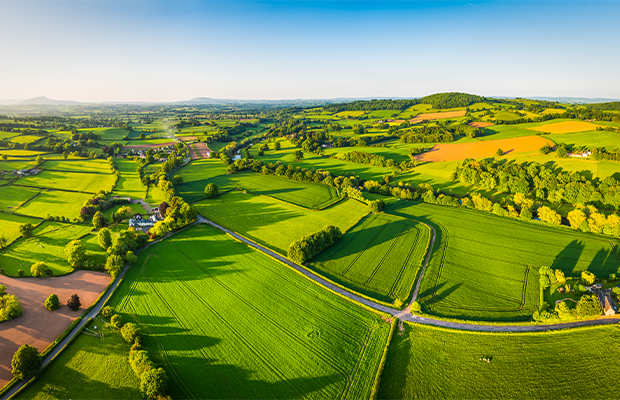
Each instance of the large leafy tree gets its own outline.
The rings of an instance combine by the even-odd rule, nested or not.
[[[37,348],[24,343],[16,352],[13,357],[11,365],[12,365],[12,373],[15,378],[22,379],[29,378],[41,368],[42,360]]]

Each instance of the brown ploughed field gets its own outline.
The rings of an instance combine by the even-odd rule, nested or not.
[[[0,388],[12,379],[11,368],[11,361],[15,352],[21,345],[26,344],[37,347],[40,353],[50,344],[87,308],[93,303],[106,288],[112,278],[106,273],[81,270],[65,276],[44,278],[28,278],[14,279],[0,274],[0,284],[7,285],[7,292],[18,297],[23,309],[23,315],[12,320],[0,323]],[[53,293],[57,294],[61,305],[59,309],[52,312],[47,310],[44,305],[45,299]],[[72,293],[77,293],[80,299],[81,306],[78,311],[71,311],[66,304]]]
[[[182,141],[192,141],[198,139],[194,136],[185,136],[181,137],[177,137]]]
[[[466,115],[466,110],[457,110],[459,111],[438,112],[432,113],[420,114],[409,121],[413,124],[419,123],[425,120],[429,121],[431,120],[442,119],[462,117]]]
[[[416,160],[433,162],[440,161],[451,161],[469,158],[475,158],[491,157],[496,156],[497,149],[502,149],[504,153],[518,153],[534,151],[538,150],[546,144],[554,145],[550,140],[537,136],[527,136],[514,138],[495,140],[481,141],[470,143],[443,143],[435,145],[430,151],[415,156]]]
[[[495,125],[494,124],[490,122],[472,122],[467,125],[477,128],[482,128],[487,127]]]
[[[209,155],[211,152],[206,143],[203,142],[199,142],[194,144],[197,150],[199,158],[209,158]]]

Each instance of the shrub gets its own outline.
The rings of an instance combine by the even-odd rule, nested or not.
[[[369,207],[370,211],[375,214],[381,212],[383,209],[385,205],[383,201],[384,200],[378,199],[380,200],[377,200],[370,202]]]
[[[593,294],[587,294],[582,296],[579,302],[576,307],[576,312],[580,317],[585,318],[589,317],[598,316],[602,314],[602,309],[599,301],[597,296]]]
[[[132,368],[139,378],[146,370],[154,368],[153,362],[149,359],[147,350],[135,350],[137,351],[130,352],[129,359],[130,364]]]
[[[112,254],[106,259],[105,269],[112,277],[116,277],[121,270],[124,264],[124,260],[122,256],[113,254]]]
[[[581,282],[585,285],[592,285],[596,279],[596,277],[592,272],[586,271],[582,271],[581,276]]]
[[[130,344],[134,343],[136,339],[140,337],[140,331],[138,327],[134,324],[132,323],[126,323],[121,329],[121,334],[124,339]]]
[[[125,256],[126,262],[132,265],[137,261],[137,257],[132,251],[128,251]]]
[[[23,277],[25,273],[25,272],[21,269],[18,270],[18,275],[19,277]]]
[[[411,305],[411,312],[417,314],[421,314],[422,312],[422,308],[420,303],[416,300]]]
[[[83,267],[86,261],[86,250],[81,240],[77,239],[68,243],[65,248],[65,252],[68,258],[68,261],[72,268],[77,269]]]
[[[27,344],[23,344],[15,353],[11,362],[13,376],[19,379],[24,379],[29,378],[35,374],[42,366],[42,360],[37,348],[31,346]]]
[[[0,322],[7,321],[16,317],[22,315],[22,308],[16,296],[12,295],[6,293],[6,285],[0,285]]]
[[[47,275],[47,267],[44,262],[37,262],[31,266],[31,275],[34,277],[46,277]]]
[[[51,294],[45,301],[45,306],[49,311],[53,311],[57,310],[60,306],[59,297],[55,294]]]
[[[111,322],[112,326],[118,329],[120,329],[123,325],[122,319],[120,315],[119,315],[116,314],[111,317]]]
[[[291,243],[288,249],[287,257],[292,260],[300,264],[305,262],[315,256],[323,250],[333,244],[342,237],[342,233],[338,227],[330,226],[326,226],[320,231],[300,239]]]
[[[205,194],[207,198],[214,198],[217,196],[218,192],[218,186],[213,183],[209,183],[205,188]]]
[[[81,303],[79,297],[75,292],[74,294],[72,294],[67,302],[67,306],[72,310],[75,311],[79,309],[81,305]]]
[[[106,223],[104,215],[99,211],[97,211],[94,215],[92,221],[93,227],[96,229],[102,228],[105,224]]]
[[[110,306],[105,306],[107,307],[102,308],[101,313],[102,316],[108,319],[110,319],[114,314],[114,308]]]
[[[165,396],[165,392],[168,382],[168,378],[166,373],[163,368],[154,368],[148,370],[143,373],[141,377],[140,390],[148,397],[153,399],[160,398]]]
[[[112,240],[111,231],[107,228],[103,228],[99,231],[98,236],[98,242],[101,248],[105,250],[107,250],[112,244]]]

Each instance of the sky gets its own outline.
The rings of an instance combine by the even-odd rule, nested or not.
[[[180,101],[198,97],[237,99],[324,99],[340,97],[417,97],[440,92],[457,91],[490,96],[556,96],[620,98],[620,56],[617,30],[620,1],[455,1],[341,1],[124,1],[0,1],[0,99],[25,99],[37,96],[76,101]]]

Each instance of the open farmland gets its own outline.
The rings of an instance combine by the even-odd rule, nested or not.
[[[607,151],[620,149],[620,133],[603,131],[588,131],[584,132],[555,134],[550,134],[546,136],[557,143],[564,143],[576,146],[584,146],[588,148],[605,147]],[[619,167],[614,169],[618,171]]]
[[[182,177],[185,183],[190,182],[204,180],[217,176],[227,174],[227,165],[218,159],[202,159],[192,161],[188,164],[175,172],[174,175],[178,175]]]
[[[368,211],[367,206],[353,200],[345,200],[321,211],[309,210],[292,205],[269,197],[246,194],[240,191],[234,191],[220,195],[216,198],[195,203],[194,206],[199,213],[219,224],[235,231],[275,251],[285,255],[291,242],[318,231],[327,225],[333,225],[339,227],[343,233],[357,223]]]
[[[613,361],[620,357],[620,348],[617,344],[620,337],[620,327],[613,325],[538,333],[482,333],[444,329],[414,324],[404,323],[404,332],[395,333],[390,346],[388,359],[382,375],[378,399],[532,399],[617,398],[617,386],[609,383],[608,377],[620,375],[620,365]],[[570,368],[566,368],[566,355],[572,360]]]
[[[16,210],[17,214],[32,216],[41,218],[45,218],[48,214],[54,216],[63,216],[70,219],[78,217],[82,206],[84,202],[92,197],[91,194],[49,190],[40,192],[40,194],[30,200]]]
[[[437,237],[431,259],[423,279],[418,300],[422,303],[426,313],[448,317],[494,321],[528,320],[539,307],[538,269],[542,266],[560,269],[568,276],[577,276],[586,269],[598,276],[607,276],[620,271],[620,263],[618,259],[618,245],[607,238],[566,229],[553,228],[530,222],[525,222],[478,211],[405,201],[401,201],[387,207],[387,212],[425,222],[435,227]]]
[[[26,276],[30,276],[30,268],[35,262],[42,261],[57,275],[69,273],[73,270],[67,262],[67,257],[64,251],[65,246],[72,240],[85,236],[83,240],[90,258],[100,263],[105,263],[105,253],[99,246],[95,235],[88,235],[93,226],[64,224],[57,222],[45,221],[33,231],[33,237],[26,239],[21,239],[2,251],[0,255],[0,264],[7,275],[17,276],[19,268],[23,270]]]
[[[68,160],[46,160],[42,166],[45,170],[61,171],[72,172],[87,172],[108,174],[112,172],[109,162],[106,160],[97,160],[72,159]]]
[[[468,158],[478,158],[495,156],[498,149],[502,149],[505,153],[511,154],[516,153],[529,152],[538,150],[546,144],[553,144],[548,140],[538,136],[527,136],[527,137],[493,140],[465,143],[443,143],[435,145],[432,150],[415,156],[417,160],[425,162],[446,161],[458,160]]]
[[[341,238],[337,243],[314,258],[308,267],[358,292],[386,302],[391,302],[397,299],[405,303],[408,299],[418,271],[429,244],[430,230],[421,223],[384,214],[368,216]]]
[[[425,113],[417,115],[417,116],[409,121],[413,124],[421,123],[423,121],[431,121],[441,119],[457,118],[462,117],[466,115],[466,110],[459,110],[455,111],[438,112],[430,113]]]
[[[72,311],[65,305],[72,293],[77,293],[82,303],[81,310],[86,309],[95,301],[107,286],[111,279],[109,275],[104,273],[91,271],[78,271],[67,276],[30,279],[14,279],[0,274],[0,284],[7,286],[7,291],[18,297],[23,309],[23,315],[14,319],[1,323],[2,341],[0,348],[0,386],[4,386],[11,378],[11,360],[16,350],[24,343],[37,347],[41,352],[58,337],[81,313]],[[45,299],[52,293],[57,293],[61,306],[56,312],[49,312],[44,306]]]
[[[19,399],[65,399],[69,398],[78,399],[84,398],[95,399],[143,399],[138,389],[140,382],[126,358],[131,346],[125,342],[118,330],[113,330],[103,324],[103,320],[99,317],[85,326],[92,331],[97,327],[97,331],[103,333],[104,339],[99,338],[86,334],[79,335],[54,361],[53,367],[47,368],[30,384],[14,398]]]
[[[588,131],[594,131],[599,125],[577,120],[578,121],[566,121],[554,123],[551,123],[535,127],[527,128],[536,131],[550,133],[561,134],[581,132]]]
[[[19,187],[10,185],[0,187],[0,211],[11,212],[16,209],[22,204],[36,195],[39,191],[38,189],[30,188]]]
[[[368,398],[379,367],[379,363],[391,326],[377,314],[366,310],[329,292],[279,263],[204,224],[187,230],[141,253],[136,265],[131,269],[112,299],[112,303],[127,321],[134,320],[149,334],[143,343],[166,368],[171,379],[167,389],[172,398]]]
[[[141,199],[145,197],[146,192],[146,188],[142,183],[140,175],[137,171],[139,164],[132,160],[120,158],[116,158],[114,161],[117,168],[120,174],[118,181],[111,194],[113,196],[126,197],[130,197],[134,199]]]
[[[494,124],[490,122],[472,122],[467,125],[477,128],[483,128],[491,126],[495,125]]]
[[[45,170],[36,175],[22,177],[16,181],[16,184],[33,187],[75,191],[92,193],[96,193],[100,191],[112,191],[116,178],[111,172],[103,173],[89,173],[67,172],[53,171]]]
[[[36,225],[42,222],[41,220],[16,215],[4,212],[0,213],[0,234],[7,240],[7,244],[11,242],[21,236],[19,229],[20,225],[30,222],[29,223]]]
[[[198,181],[182,185],[178,189],[179,194],[189,202],[194,202],[205,198],[204,189],[209,182],[217,185],[220,191],[242,188],[254,194],[267,196],[302,207],[312,209],[322,209],[340,200],[338,193],[334,187],[318,183],[297,181],[281,177],[253,172],[244,172],[220,176],[204,181]]]
[[[131,141],[132,144],[123,146],[124,149],[132,150],[143,149],[162,147],[176,144],[176,142],[172,141],[168,138],[164,139],[160,139],[142,140]]]

